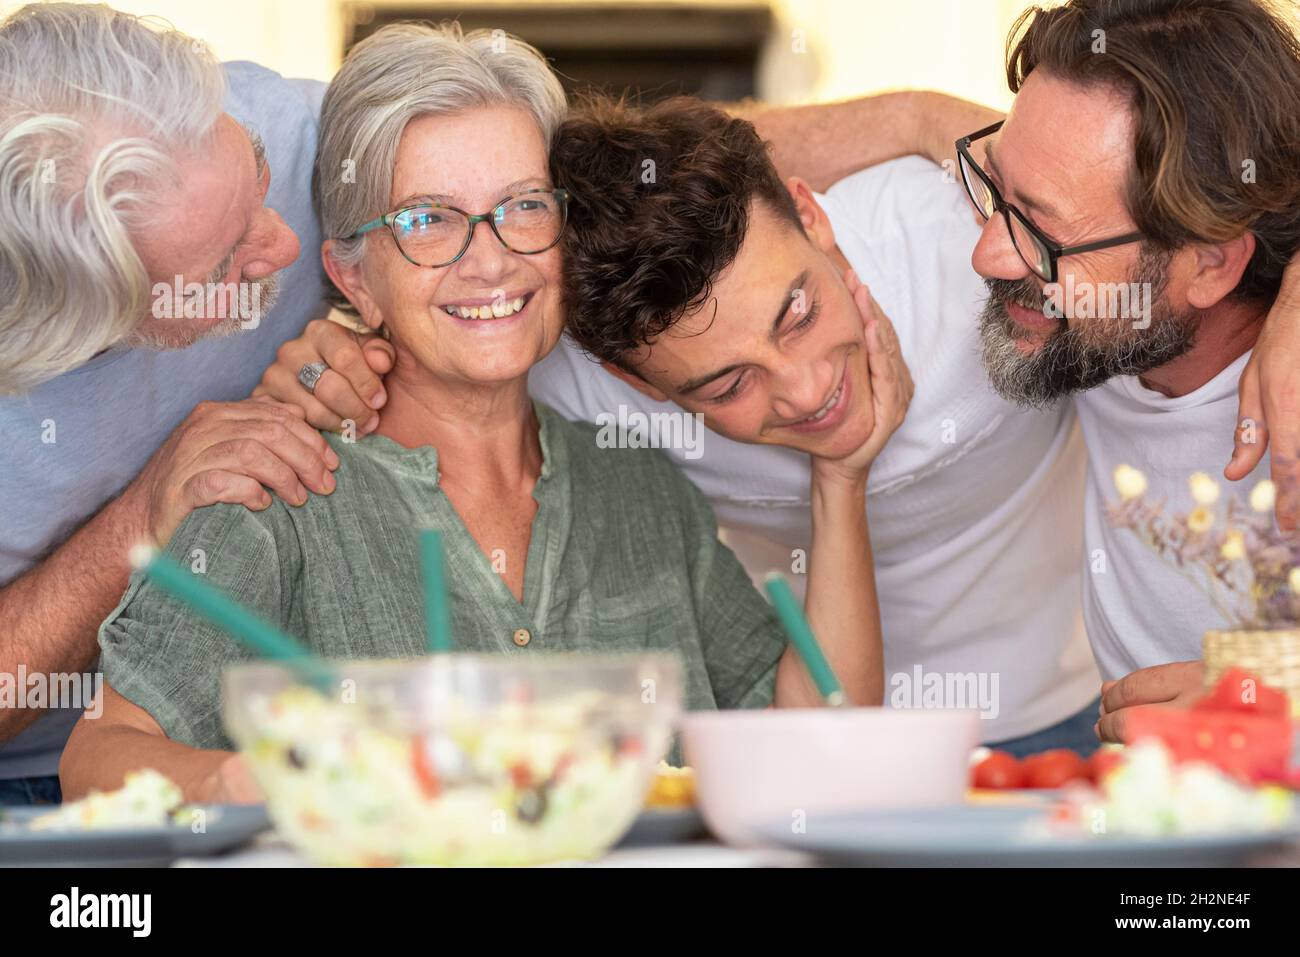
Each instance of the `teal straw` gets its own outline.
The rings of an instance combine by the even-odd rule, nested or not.
[[[779,573],[774,572],[765,577],[765,587],[783,627],[809,673],[819,693],[829,706],[837,707],[846,706],[848,702],[840,684],[819,645],[788,583]]]
[[[449,652],[452,648],[452,633],[442,537],[438,530],[426,529],[421,532],[421,556],[425,599],[426,639],[427,650],[431,653]]]
[[[284,662],[294,668],[301,676],[324,692],[332,686],[332,678],[326,665],[298,642],[196,575],[170,560],[149,546],[139,546],[131,550],[130,560],[133,566],[143,571],[148,580],[189,607],[193,611],[244,644],[261,657]]]

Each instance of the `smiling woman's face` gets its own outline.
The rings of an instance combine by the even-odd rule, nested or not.
[[[448,267],[419,267],[405,259],[387,228],[371,234],[361,268],[362,293],[371,306],[360,310],[369,324],[384,323],[398,355],[397,374],[419,368],[438,376],[478,386],[519,380],[558,343],[564,319],[560,305],[561,254],[558,246],[531,256],[506,250],[486,222],[480,222],[464,255]],[[490,211],[509,195],[536,188],[550,188],[547,152],[538,123],[526,112],[513,106],[480,107],[457,115],[420,117],[408,123],[399,145],[388,211],[435,200],[473,214]],[[511,314],[486,318],[465,318],[496,303]]]

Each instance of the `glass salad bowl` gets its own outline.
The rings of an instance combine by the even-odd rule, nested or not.
[[[453,653],[402,661],[325,662],[326,678],[308,678],[286,665],[262,662],[231,667],[223,677],[223,718],[265,795],[270,815],[283,835],[311,858],[328,865],[522,865],[598,856],[620,838],[638,815],[658,761],[667,752],[682,700],[679,659],[667,654],[470,655]]]

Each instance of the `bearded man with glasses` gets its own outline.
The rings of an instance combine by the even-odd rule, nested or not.
[[[984,225],[972,261],[990,291],[980,319],[984,363],[994,387],[1006,398],[1040,408],[1073,394],[1091,458],[1085,504],[1084,619],[1105,680],[1098,733],[1105,740],[1123,740],[1127,718],[1138,705],[1191,700],[1204,690],[1201,633],[1224,624],[1211,597],[1105,517],[1116,468],[1131,465],[1146,474],[1150,496],[1183,509],[1190,474],[1216,471],[1235,428],[1236,442],[1225,476],[1253,484],[1278,475],[1278,518],[1293,528],[1300,500],[1294,479],[1296,415],[1285,413],[1297,376],[1296,276],[1285,269],[1300,247],[1300,16],[1296,5],[1239,0],[1210,4],[1124,0],[1074,0],[1056,9],[1027,11],[1012,30],[1006,74],[1017,100],[1006,118],[955,141],[962,182]],[[1267,406],[1275,434],[1270,464],[1260,411]],[[1274,381],[1264,400],[1257,397],[1261,375]],[[1137,290],[1140,307],[1113,291]]]
[[[1015,101],[1006,117],[955,139],[961,181],[983,227],[971,260],[989,292],[979,318],[984,365],[993,386],[1003,397],[1029,407],[1052,407],[1071,396],[1088,446],[1083,565],[1084,619],[1104,681],[1097,733],[1104,740],[1121,741],[1132,708],[1155,703],[1185,703],[1204,692],[1201,635],[1225,623],[1212,597],[1105,516],[1116,468],[1125,464],[1146,473],[1149,496],[1177,511],[1191,506],[1187,482],[1193,473],[1222,473],[1249,488],[1272,475],[1276,482],[1276,518],[1284,529],[1300,528],[1300,266],[1290,265],[1300,247],[1300,14],[1294,1],[1074,0],[1050,9],[1029,8],[1012,27],[1005,70]],[[952,168],[956,113],[952,103],[932,96],[919,98],[913,122],[877,129],[872,149],[914,150]],[[800,119],[805,142],[820,142],[837,155],[824,164],[843,166],[854,148],[829,140],[825,131],[851,129],[852,104],[809,108]]]

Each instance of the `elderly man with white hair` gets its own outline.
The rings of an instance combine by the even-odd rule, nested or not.
[[[321,243],[308,192],[323,84],[293,82],[252,63],[218,64],[201,44],[182,34],[97,5],[28,5],[0,21],[0,422],[0,622],[0,804],[58,800],[57,767],[62,746],[94,684],[97,626],[121,595],[129,578],[124,546],[138,540],[166,541],[189,510],[218,501],[268,507],[270,490],[291,503],[331,489],[335,457],[318,434],[285,406],[246,399],[280,345],[326,311],[319,292],[324,281],[317,255],[299,256],[300,244],[315,249]],[[74,689],[73,700],[50,701],[36,689]],[[276,284],[300,290],[272,308]],[[50,678],[87,673],[80,684]]]

